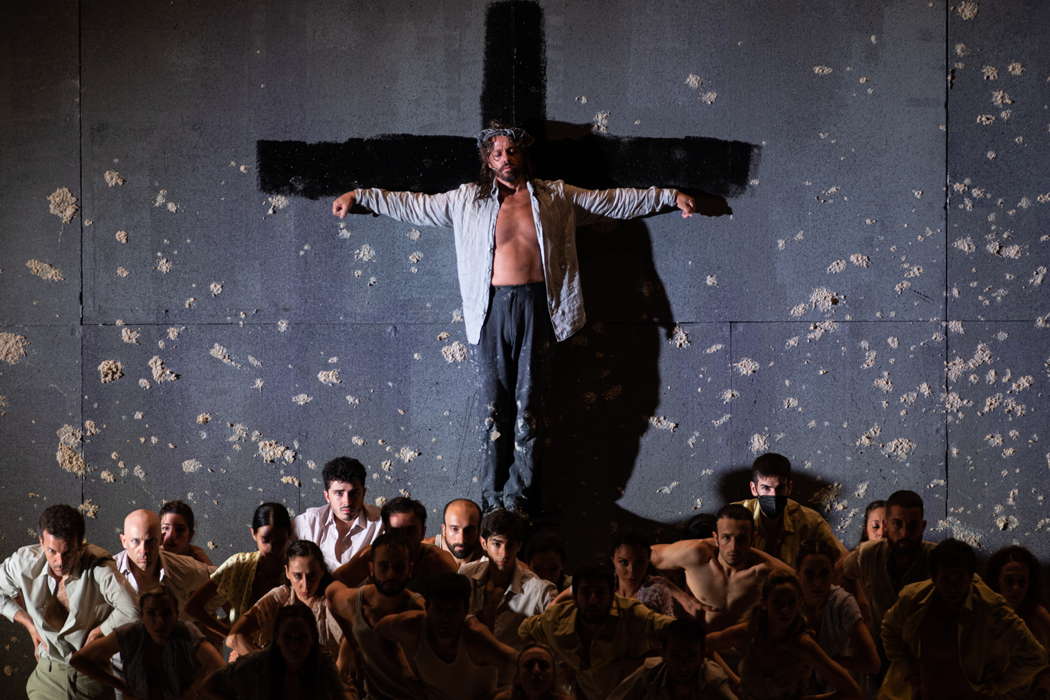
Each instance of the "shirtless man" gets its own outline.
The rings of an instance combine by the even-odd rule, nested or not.
[[[405,587],[412,574],[409,541],[400,535],[387,533],[378,537],[369,548],[368,566],[372,582],[359,588],[350,588],[336,580],[325,589],[328,608],[335,616],[347,639],[352,641],[359,657],[358,672],[362,677],[366,699],[422,697],[422,689],[409,675],[407,662],[397,645],[376,635],[375,628],[386,616],[424,609],[422,598]]]
[[[459,566],[452,555],[431,544],[425,544],[422,540],[425,533],[426,510],[421,502],[405,497],[397,497],[386,503],[381,510],[384,533],[400,533],[409,543],[409,552],[413,573],[407,585],[410,590],[419,592],[421,583],[429,577],[448,572],[455,573]],[[348,586],[358,586],[363,584],[370,571],[371,547],[366,545],[351,560],[334,571],[332,577]]]
[[[401,645],[414,672],[426,688],[426,698],[434,700],[490,700],[501,678],[508,679],[517,655],[514,649],[498,641],[486,627],[468,612],[472,588],[466,577],[458,574],[442,574],[427,583],[425,612],[412,611],[386,616],[375,628],[376,635]]]
[[[478,135],[481,170],[478,181],[441,194],[431,195],[366,188],[347,192],[332,202],[332,214],[342,218],[356,205],[407,223],[453,228],[467,340],[476,347],[475,358],[481,381],[479,404],[487,412],[479,427],[479,449],[483,457],[479,478],[482,488],[482,507],[485,512],[499,508],[526,510],[534,468],[534,451],[540,419],[540,394],[544,361],[553,340],[563,341],[585,325],[585,316],[575,242],[575,227],[601,217],[629,219],[677,206],[685,218],[696,212],[693,198],[671,189],[588,191],[557,181],[531,180],[526,150],[533,140],[524,130],[493,124]]]
[[[474,501],[464,498],[458,498],[451,501],[445,506],[440,534],[423,540],[424,544],[431,544],[451,554],[460,565],[476,561],[484,555],[480,540],[480,524],[482,516],[481,509]]]
[[[683,540],[672,544],[652,546],[651,561],[654,567],[661,570],[684,569],[688,588],[704,608],[708,631],[717,631],[740,621],[741,617],[758,601],[765,578],[774,570],[794,571],[776,558],[752,547],[753,535],[753,515],[745,508],[737,504],[729,504],[720,509],[717,514],[715,539]]]

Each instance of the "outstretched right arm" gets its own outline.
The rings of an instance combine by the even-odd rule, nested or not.
[[[355,204],[359,205],[375,213],[416,225],[449,227],[453,227],[453,215],[454,199],[459,190],[432,195],[410,192],[400,192],[388,191],[377,188],[361,188],[344,193],[332,202],[332,214],[343,219]]]

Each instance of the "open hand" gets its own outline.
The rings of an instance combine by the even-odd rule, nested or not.
[[[676,197],[676,207],[681,210],[683,218],[688,218],[697,212],[697,206],[693,197],[681,192],[677,192]]]
[[[350,211],[356,200],[356,194],[353,190],[343,194],[333,201],[332,206],[332,214],[340,218],[344,218]]]

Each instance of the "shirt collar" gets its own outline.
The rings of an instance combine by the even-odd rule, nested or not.
[[[114,558],[118,570],[130,583],[134,578],[129,555],[126,550],[121,550]],[[161,548],[159,555],[158,567],[159,571],[158,580],[160,582],[164,581],[166,577],[166,559],[170,554]]]
[[[358,515],[350,524],[349,535],[353,535],[367,527],[367,512],[363,503]],[[330,505],[326,504],[324,522],[325,527],[336,527],[336,518],[334,514],[334,510]]]

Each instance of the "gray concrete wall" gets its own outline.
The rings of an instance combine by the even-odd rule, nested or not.
[[[670,214],[579,234],[590,326],[559,349],[545,490],[561,505],[574,553],[604,541],[612,522],[675,522],[741,496],[740,472],[760,450],[782,451],[797,465],[802,496],[820,503],[847,544],[857,541],[864,504],[902,487],[924,494],[933,539],[954,533],[989,551],[1016,540],[1047,557],[1048,313],[1044,279],[1050,257],[1047,98],[1049,5],[1037,2],[661,2],[612,2],[542,2],[547,121],[606,128],[603,138],[706,138],[749,144],[755,155],[747,182],[729,193],[733,216],[682,219]],[[456,495],[478,496],[473,464],[474,378],[455,352],[464,341],[450,232],[364,216],[337,223],[324,199],[276,198],[259,188],[258,141],[336,142],[388,133],[472,137],[479,125],[485,54],[485,7],[479,2],[35,2],[7,10],[0,67],[0,470],[1,556],[32,540],[37,513],[50,502],[84,503],[92,542],[114,549],[124,513],[178,496],[198,512],[198,538],[216,560],[251,546],[244,530],[256,503],[279,499],[295,512],[320,501],[320,465],[335,454],[354,454],[370,468],[369,500],[409,493],[429,505],[435,528],[442,503]],[[8,625],[0,686],[16,693],[32,662],[25,634]],[[65,187],[78,210],[54,213],[47,197]],[[420,165],[393,159],[390,172]]]

